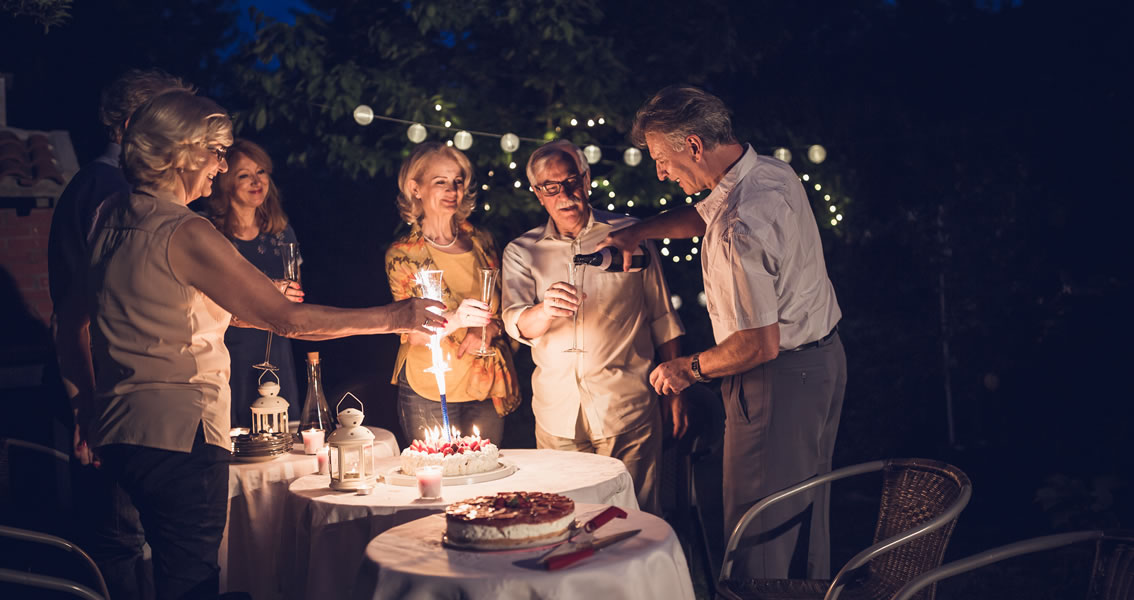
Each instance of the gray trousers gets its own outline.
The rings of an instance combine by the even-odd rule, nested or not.
[[[846,385],[846,357],[837,332],[818,347],[792,352],[781,352],[776,359],[744,373],[726,378],[721,384],[726,416],[723,465],[723,496],[726,540],[747,509],[764,497],[813,476],[829,472]],[[830,573],[828,505],[830,488],[802,494],[776,503],[750,523],[734,557],[735,577],[778,579],[795,578],[829,579]]]

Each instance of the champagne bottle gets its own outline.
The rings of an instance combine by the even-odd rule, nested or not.
[[[615,247],[606,247],[594,253],[588,254],[575,254],[573,260],[574,264],[595,266],[607,272],[623,272],[623,253]],[[639,248],[641,252],[633,254],[628,272],[639,272],[650,264],[650,255],[645,246],[641,244]]]
[[[320,429],[329,434],[336,426],[328,406],[325,396],[321,373],[321,364],[318,352],[307,352],[307,372],[308,384],[305,402],[303,406],[300,423],[300,431],[311,429]]]

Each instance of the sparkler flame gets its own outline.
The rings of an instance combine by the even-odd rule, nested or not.
[[[445,378],[444,373],[450,370],[446,357],[443,357],[440,345],[441,337],[441,331],[435,330],[434,334],[430,336],[429,344],[432,360],[432,365],[424,370],[433,374],[437,383],[442,407],[442,413],[446,443],[450,442],[453,438],[450,431],[447,409]],[[422,270],[417,272],[415,279],[421,290],[424,298],[442,301],[442,270]]]

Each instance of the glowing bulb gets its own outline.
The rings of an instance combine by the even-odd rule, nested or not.
[[[670,300],[671,300],[671,304],[674,310],[679,310],[683,304],[681,297],[676,294],[672,294]]]
[[[642,161],[642,153],[638,148],[630,147],[624,151],[623,157],[625,164],[632,167],[637,166]]]
[[[577,119],[573,118],[570,121],[570,125],[572,126],[576,126],[578,122]]]
[[[508,168],[510,169],[514,169],[517,167],[517,163],[513,161],[509,163]]]
[[[521,188],[522,184],[521,181],[517,180],[514,183],[514,187],[517,189]]]
[[[694,243],[699,243],[700,239],[699,236],[694,236],[691,241]]]
[[[608,195],[610,198],[614,198],[616,194],[615,193],[614,191],[610,191]]]
[[[671,240],[668,238],[663,238],[663,245],[667,245],[670,244]]]
[[[611,211],[612,211],[615,209],[615,205],[612,203],[611,203],[607,205],[607,209]]]
[[[698,252],[698,248],[694,247],[692,249],[691,247],[690,253],[696,255]]]
[[[494,176],[494,172],[495,171],[491,170],[487,172],[489,177],[493,177]]]
[[[698,292],[697,300],[698,304],[703,307],[707,305],[707,297],[704,291]]]
[[[468,131],[462,130],[456,133],[454,137],[454,143],[457,148],[461,150],[468,150],[471,146],[473,142],[473,136]]]
[[[596,164],[601,158],[601,151],[599,147],[593,144],[585,147],[584,150],[584,156],[589,164]]]
[[[605,119],[601,117],[597,119],[597,121],[599,125],[605,124]]]
[[[820,191],[822,188],[821,184],[816,183],[815,185],[814,183],[814,188],[816,191]]]
[[[836,220],[840,221],[843,219],[843,215],[840,213],[841,214],[836,214]]]
[[[506,133],[501,138],[500,146],[506,152],[513,152],[518,149],[520,141],[517,135],[510,133]]]
[[[609,180],[605,179],[602,181],[602,185],[605,187],[609,186],[610,184]]]
[[[452,147],[453,145],[453,141],[451,140],[447,140],[446,143],[447,146]]]
[[[692,256],[690,255],[686,255],[685,258],[686,261],[690,261],[692,260]]]
[[[634,202],[633,200],[629,200],[628,202],[627,200],[627,207],[632,207],[634,206]]]
[[[490,187],[486,184],[483,184],[482,186],[482,190],[487,191],[489,188]]]
[[[452,124],[450,120],[446,120],[444,123],[444,125],[446,128],[451,127],[451,123]]]
[[[809,175],[807,174],[803,174],[800,178],[804,181],[809,181]]]
[[[669,248],[665,247],[663,247],[660,251],[661,255],[664,256],[669,256],[670,252]]]
[[[833,212],[832,213],[836,212],[837,208],[835,207],[837,206],[831,205],[829,207],[829,212]]]
[[[690,197],[686,197],[686,204],[691,204],[692,202],[692,198]]]
[[[356,107],[353,113],[353,117],[357,123],[364,126],[370,124],[373,120],[374,114],[372,109],[367,105],[361,104]]]
[[[436,109],[434,110],[440,112],[442,109],[442,105],[440,104],[435,104],[434,108]]]
[[[831,196],[829,194],[825,194],[824,196],[824,200],[829,202],[831,200]]]
[[[807,154],[808,158],[812,163],[819,164],[823,162],[827,156],[827,150],[821,145],[816,144],[808,147]]]
[[[484,204],[484,209],[486,212],[491,210],[491,208],[490,204],[486,204],[488,203]]]
[[[672,258],[673,262],[675,263],[679,263],[681,258],[675,255]]]
[[[595,121],[593,119],[589,119],[587,122],[587,124],[589,127],[593,127],[595,125]]]
[[[831,219],[831,221],[830,222],[832,226],[836,226],[838,224],[838,220],[836,219]]]
[[[414,123],[407,129],[407,136],[410,141],[416,144],[424,141],[427,136],[427,130],[421,123]]]
[[[783,161],[781,162],[790,163],[791,162],[792,154],[787,148],[781,147],[773,150],[773,156],[777,159]]]
[[[599,184],[598,183],[597,181],[592,181],[591,183],[591,187],[593,188],[597,188]]]
[[[662,198],[659,200],[659,204],[663,206],[667,204],[667,200],[666,198]]]

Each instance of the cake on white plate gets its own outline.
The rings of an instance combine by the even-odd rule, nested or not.
[[[413,475],[418,468],[426,466],[442,466],[442,476],[452,476],[469,475],[491,471],[499,467],[499,448],[488,439],[483,439],[478,436],[456,437],[452,442],[447,443],[443,440],[431,441],[414,440],[401,454],[401,472],[406,475]]]
[[[575,507],[573,500],[559,494],[540,492],[502,492],[492,496],[482,496],[453,503],[446,508],[446,542],[453,545],[490,550],[530,546],[557,541],[566,535],[574,519]]]

